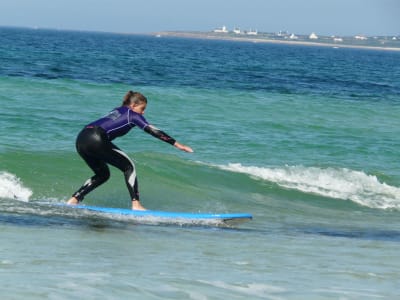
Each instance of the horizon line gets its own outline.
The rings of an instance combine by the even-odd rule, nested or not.
[[[78,29],[64,28],[48,27],[34,26],[12,25],[1,25],[0,23],[0,28],[30,29],[31,30],[45,30],[64,31],[87,32],[98,33],[121,34],[143,35],[147,35],[156,34],[162,32],[177,32],[200,33],[214,33],[215,28],[207,31],[195,30],[187,30],[183,29],[175,30],[162,30],[142,32],[132,32],[112,31],[96,29]],[[400,37],[400,33],[398,34],[371,35],[365,34],[353,34],[347,35],[331,34],[327,35],[323,34],[319,34],[318,35],[326,37],[336,36],[339,37],[352,37],[356,36],[375,37]],[[298,35],[305,36],[310,35],[310,33],[301,33],[289,32]],[[264,33],[269,34],[277,32],[272,31],[259,31],[257,30],[260,34]],[[233,30],[226,32],[229,33],[233,33]],[[281,32],[285,32],[290,33],[286,30]],[[311,34],[313,33],[317,34],[314,30]]]

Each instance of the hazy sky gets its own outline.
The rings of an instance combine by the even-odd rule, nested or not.
[[[275,32],[282,30],[302,34],[308,34],[312,32],[325,35],[353,35],[357,34],[376,35],[400,35],[400,0],[219,0],[40,0],[0,0],[0,26],[13,26],[119,32],[145,33],[169,30],[184,30],[207,31],[225,25],[231,29],[236,26],[244,30],[249,29],[257,29],[264,32]]]

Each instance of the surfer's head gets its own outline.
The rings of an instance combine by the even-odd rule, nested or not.
[[[122,104],[123,106],[127,106],[132,110],[140,114],[144,114],[144,110],[146,109],[147,103],[147,99],[142,93],[130,91],[124,96]]]
[[[132,104],[139,104],[146,103],[147,105],[147,98],[142,94],[138,92],[130,91],[124,96],[122,105],[124,106],[128,106]]]

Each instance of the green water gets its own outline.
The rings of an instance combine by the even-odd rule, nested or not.
[[[398,166],[400,145],[399,60],[398,53],[282,46],[80,33],[3,31],[0,73],[0,254],[0,290],[4,299],[69,299],[74,297],[89,299],[339,299],[398,298],[400,225],[398,221],[400,205],[400,174]],[[253,214],[254,220],[236,228],[184,225],[172,222],[168,224],[64,209],[49,204],[64,202],[92,173],[76,153],[74,143],[77,134],[83,126],[119,105],[128,89],[140,90],[149,100],[145,117],[150,122],[195,150],[193,154],[179,152],[136,128],[114,142],[135,161],[143,205],[149,209],[191,212],[247,212]],[[111,179],[85,198],[85,204],[129,208],[130,201],[121,172],[113,168]],[[132,45],[140,45],[129,53],[121,44]]]

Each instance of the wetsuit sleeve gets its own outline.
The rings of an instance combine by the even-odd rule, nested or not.
[[[161,140],[173,145],[175,144],[176,140],[171,137],[161,130],[152,125],[148,125],[142,129],[144,130],[144,131]]]
[[[136,113],[131,113],[130,116],[130,121],[133,125],[137,126],[142,129],[149,125],[149,124],[143,116]]]

